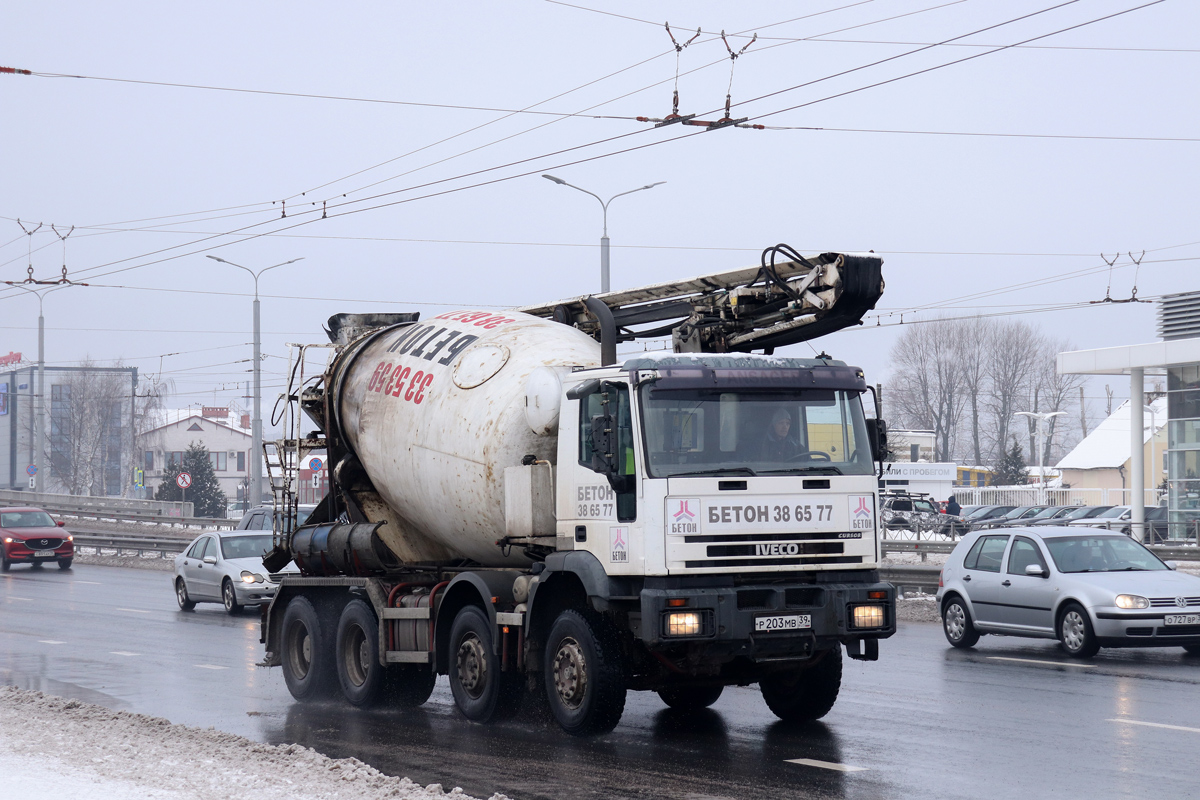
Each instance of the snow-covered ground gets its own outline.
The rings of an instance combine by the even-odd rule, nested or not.
[[[456,787],[447,792],[439,784],[421,787],[406,778],[390,777],[354,758],[335,760],[299,745],[266,745],[219,731],[172,724],[164,719],[129,713],[7,686],[0,689],[0,797],[28,800],[197,800],[241,796],[264,800],[475,800]],[[509,800],[497,792],[489,800]]]

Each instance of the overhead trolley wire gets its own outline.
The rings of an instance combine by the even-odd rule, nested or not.
[[[539,160],[623,139],[638,132],[622,134],[593,142],[564,149],[453,177],[353,200],[348,200],[344,203],[335,204],[335,209],[365,203],[407,191],[413,191],[457,180],[461,180],[489,172]],[[334,215],[340,216],[392,206],[480,187],[528,176],[542,171],[548,167],[542,167],[535,170],[430,193],[415,197],[347,210]],[[207,237],[197,241],[174,246],[149,253],[95,266],[83,271],[88,275],[99,277],[148,266],[185,255],[191,255],[224,246],[219,245],[154,261],[97,274],[96,270],[133,260],[143,258],[205,242],[218,237]],[[653,147],[663,143],[691,137],[707,131],[701,130],[695,132],[580,159],[550,167],[552,169],[575,165]],[[904,75],[866,86],[811,101],[801,105],[809,105],[900,80],[966,61],[998,51],[993,50]],[[1034,41],[1128,13],[1161,3],[1163,0],[1154,1],[1123,11],[1114,13],[1050,33],[1028,39],[1024,42]],[[975,32],[947,40],[952,41],[1006,24],[1024,19],[1077,2],[1079,0],[1070,0],[1046,9],[1021,16],[1009,21],[986,27]],[[307,220],[272,231],[259,233],[250,238],[255,238],[290,230],[315,220]],[[918,52],[918,50],[891,57],[837,74],[844,74]],[[777,95],[813,83],[812,82],[770,93],[754,100]],[[230,232],[236,234],[267,223],[258,223]],[[756,118],[761,118],[796,108],[799,106],[762,115]],[[310,211],[299,213],[302,215],[315,213]]]

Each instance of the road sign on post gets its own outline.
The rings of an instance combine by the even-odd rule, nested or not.
[[[181,489],[186,489],[191,486],[192,480],[190,473],[182,472],[177,475],[176,482]]]
[[[32,477],[35,476],[38,470],[36,465],[32,464],[28,466],[26,471],[28,475]]]

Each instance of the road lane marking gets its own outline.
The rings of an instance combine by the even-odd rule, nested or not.
[[[122,611],[132,613],[137,613],[146,614],[153,613],[149,610],[145,610],[126,608],[118,608],[115,610]]]
[[[102,583],[98,582],[89,581],[83,580],[76,580],[72,582],[76,584],[99,585],[103,585]]]
[[[11,596],[5,599],[25,602],[34,602],[33,598],[28,598],[13,596]]]
[[[1134,725],[1196,733],[1200,733],[1200,728],[1182,726],[1119,718],[1113,718],[1106,721]]]
[[[786,762],[801,765],[849,773],[854,772],[868,771],[868,768],[818,760],[805,758],[787,759]]]
[[[204,669],[219,670],[224,670],[229,668],[225,666],[214,665],[208,664],[196,664],[195,667]]]
[[[65,644],[65,641],[51,640],[37,640],[41,643],[49,644],[54,645]]]
[[[139,656],[140,654],[132,652],[124,651],[110,651],[110,654],[129,657]]]
[[[1093,664],[1042,660],[1011,657],[1003,657],[989,656],[988,659],[995,660],[1055,666],[1086,668],[1094,668],[1098,665]]]

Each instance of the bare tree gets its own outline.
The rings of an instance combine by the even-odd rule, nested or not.
[[[50,430],[47,442],[51,476],[68,494],[120,494],[125,490],[127,477],[121,457],[127,428],[129,389],[125,373],[98,369],[88,358],[66,380],[51,386],[49,410]]]
[[[984,395],[989,389],[990,374],[988,370],[989,363],[988,354],[992,345],[992,340],[997,326],[992,320],[981,317],[947,324],[954,326],[948,332],[952,339],[954,354],[959,366],[962,390],[966,404],[969,408],[971,431],[970,447],[971,464],[983,466],[985,456],[981,434],[981,423]]]
[[[1057,370],[1057,353],[1070,350],[1074,348],[1069,340],[1044,338],[1043,343],[1043,350],[1040,367],[1035,376],[1037,382],[1039,403],[1045,408],[1035,410],[1049,412],[1066,411],[1075,394],[1081,389],[1084,377],[1076,374],[1059,374]],[[1070,415],[1064,414],[1063,416],[1050,418],[1046,426],[1047,432],[1043,453],[1043,464],[1053,464],[1052,452],[1057,435],[1064,443],[1071,430]]]
[[[953,447],[956,428],[963,409],[963,397],[961,393],[961,371],[955,357],[953,339],[945,335],[945,322],[933,322],[908,328],[892,348],[891,358],[896,369],[891,388],[891,407],[897,409],[900,421],[912,427],[933,430],[935,435],[934,458],[939,461],[948,460]]]
[[[987,395],[986,406],[993,422],[992,452],[998,455],[1005,453],[1012,420],[1016,411],[1033,410],[1022,406],[1028,405],[1033,383],[1032,376],[1037,369],[1044,351],[1039,332],[1024,322],[1002,321],[997,324],[988,349],[988,371],[991,377]]]

